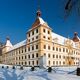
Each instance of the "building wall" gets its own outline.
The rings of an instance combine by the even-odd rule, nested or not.
[[[47,66],[65,66],[72,65],[70,66],[74,65],[75,66],[76,64],[77,66],[80,58],[80,49],[76,49],[72,47],[71,50],[68,46],[59,44],[59,43],[56,42],[58,41],[53,42],[51,32],[52,34],[52,30],[48,27],[47,28],[47,24],[43,25],[41,25],[31,30],[27,33],[27,41],[25,45],[11,51],[7,52],[5,52],[5,48],[3,49],[2,62],[5,64],[20,65],[30,66],[34,65],[35,66],[39,66],[40,64],[39,60],[40,61],[41,61],[40,59],[42,56],[43,58],[45,54],[46,57],[45,64]],[[44,64],[44,61],[43,62]]]

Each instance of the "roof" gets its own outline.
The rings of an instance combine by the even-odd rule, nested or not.
[[[14,45],[13,46],[9,51],[13,50],[22,46],[26,45],[27,39],[24,40]]]
[[[31,29],[29,29],[29,31],[33,29],[34,28],[38,27],[40,25],[45,25],[46,23],[47,26],[46,27],[50,28],[44,20],[40,17],[37,17],[34,23],[33,24]]]
[[[11,40],[7,40],[6,43],[5,47],[6,46],[8,46],[13,47],[13,46],[10,41]]]
[[[66,40],[68,40],[68,38],[66,38],[57,34],[53,32],[52,31],[52,35],[53,43],[55,39],[57,39],[57,43],[63,45],[64,45]],[[10,51],[16,49],[22,46],[26,45],[27,41],[27,39],[26,39],[22,41],[12,46],[14,47],[10,48],[9,52]],[[72,39],[71,41],[73,44],[74,49],[76,46],[75,47],[75,43]]]
[[[68,40],[68,38],[64,37],[53,32],[52,32],[52,38],[54,43],[56,39],[58,44],[65,45],[65,42]],[[69,39],[70,40],[70,45],[72,45],[73,46],[73,48],[76,48],[76,43],[73,40]],[[79,37],[78,38],[79,38]],[[79,40],[80,40],[80,39]]]
[[[64,41],[68,39],[64,37],[57,34],[53,32],[52,33],[52,39],[59,39],[57,41],[59,42],[57,43],[64,45]]]

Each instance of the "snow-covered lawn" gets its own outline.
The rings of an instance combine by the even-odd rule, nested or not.
[[[24,70],[20,70],[18,66],[17,69],[12,69],[12,66],[9,66],[9,69],[6,68],[6,65],[5,68],[2,69],[0,66],[0,80],[80,80],[80,76],[77,76],[74,74],[76,69],[75,67],[69,68],[63,68],[65,67],[61,68],[63,67],[57,68],[57,67],[52,69],[54,70],[50,73],[47,72],[46,69],[42,69],[36,68],[36,70],[34,71],[30,71],[30,67],[28,67],[26,68],[25,66]]]

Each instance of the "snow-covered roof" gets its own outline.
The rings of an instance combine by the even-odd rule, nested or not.
[[[56,38],[57,39],[57,43],[63,45],[65,44],[65,41],[69,38],[66,38],[57,34],[53,32],[52,33],[52,38],[54,43]],[[10,48],[9,52],[10,51],[13,50],[22,46],[26,45],[27,41],[27,39],[26,39],[22,41],[12,46],[14,47]],[[74,49],[75,47],[75,43],[71,40],[73,44]]]
[[[40,17],[38,17],[38,18],[40,22],[40,24],[44,24],[46,22]]]
[[[13,46],[9,51],[13,50],[22,46],[26,45],[26,41],[28,41],[26,39],[14,45]]]
[[[11,40],[7,40],[6,43],[5,47],[6,46],[9,47],[13,47],[13,46],[10,41]]]
[[[36,27],[40,25],[47,25],[45,26],[51,29],[47,24],[41,17],[37,17],[35,21],[32,26],[32,28],[27,31],[29,31]]]
[[[57,43],[64,45],[64,41],[68,39],[64,37],[57,34],[53,32],[52,33],[52,38],[54,42],[55,39],[59,39],[57,40],[58,42]]]
[[[65,45],[65,43],[68,39],[69,38],[64,37],[53,32],[52,31],[52,36],[53,42],[59,43],[57,44]],[[76,44],[73,40],[69,39],[70,40],[70,43],[68,44],[72,45],[73,48],[77,48],[76,45]],[[78,36],[79,40],[80,40],[80,38]],[[56,41],[57,41],[58,42],[56,42]]]

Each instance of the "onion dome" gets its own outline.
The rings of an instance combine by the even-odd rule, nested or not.
[[[9,35],[8,37],[7,35],[6,40],[10,40]]]
[[[11,44],[9,36],[7,36],[6,39],[6,45],[4,46],[12,47],[12,44]]]
[[[39,9],[37,12],[37,17],[40,17],[41,15],[41,11]]]
[[[79,39],[78,34],[79,33],[75,32],[74,33],[73,41],[75,42],[79,42]]]

